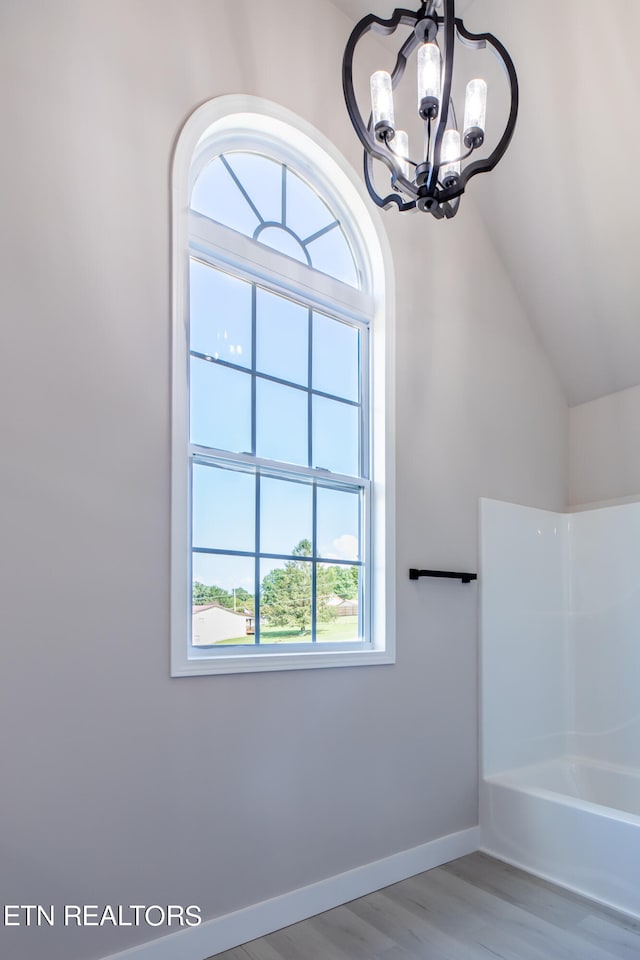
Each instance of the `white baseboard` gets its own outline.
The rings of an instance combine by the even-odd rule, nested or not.
[[[479,848],[480,827],[473,827],[432,841],[279,896],[204,922],[200,926],[173,933],[111,956],[103,960],[207,960],[214,955],[373,892],[417,874],[473,852]]]

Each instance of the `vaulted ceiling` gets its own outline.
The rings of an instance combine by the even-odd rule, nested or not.
[[[640,194],[633,180],[640,151],[640,63],[635,40],[640,34],[640,2],[632,0],[459,0],[455,9],[472,31],[492,31],[503,41],[514,60],[519,77],[521,101],[516,134],[507,154],[493,173],[473,180],[467,190],[479,207],[490,239],[503,261],[519,297],[558,374],[570,405],[575,405],[640,383]],[[354,21],[371,11],[387,18],[395,6],[392,0],[333,0]],[[456,229],[461,217],[451,223],[425,222],[425,230]]]

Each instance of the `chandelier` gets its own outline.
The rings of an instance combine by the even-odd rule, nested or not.
[[[356,25],[348,41],[343,58],[343,88],[350,119],[364,148],[364,175],[369,194],[378,206],[386,209],[395,204],[401,212],[417,208],[430,213],[438,219],[453,217],[457,213],[461,196],[472,176],[492,170],[505,153],[514,132],[518,107],[518,81],[513,63],[505,47],[491,33],[471,34],[456,15],[454,0],[425,0],[416,12],[398,8],[387,21],[370,13]],[[458,42],[473,50],[491,49],[504,69],[510,90],[510,107],[505,129],[490,155],[482,156],[486,130],[487,84],[482,78],[474,78],[466,86],[463,126],[459,128],[452,96],[455,49]],[[371,30],[383,35],[392,35],[405,24],[413,28],[400,47],[392,73],[378,69],[370,79],[371,113],[365,122],[359,109],[353,86],[353,58],[358,41]],[[419,156],[411,155],[408,132],[395,126],[393,90],[401,83],[414,51],[417,82],[417,113],[423,124],[424,137]],[[383,163],[390,173],[391,192],[381,197],[374,186],[374,160]]]

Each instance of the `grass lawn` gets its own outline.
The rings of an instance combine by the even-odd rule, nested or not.
[[[326,623],[319,623],[317,630],[317,642],[342,642],[358,640],[358,616],[354,616],[338,617],[334,620]],[[260,632],[261,642],[266,643],[291,643],[310,642],[311,638],[309,633],[302,635],[296,628],[272,628],[263,625]],[[253,637],[245,636],[221,641],[215,645],[231,645],[253,643]]]

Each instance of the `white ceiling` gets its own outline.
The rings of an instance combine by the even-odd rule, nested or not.
[[[488,233],[504,263],[522,303],[559,376],[571,406],[640,383],[640,194],[633,181],[640,150],[640,62],[634,40],[640,33],[640,3],[633,0],[462,0],[455,7],[472,31],[493,31],[505,44],[515,62],[520,84],[521,102],[516,136],[502,162],[491,174],[474,179],[467,190],[479,205]],[[393,0],[333,0],[354,21],[370,11],[388,18],[394,7]],[[447,229],[451,226],[428,220],[424,229]]]
[[[333,0],[333,2],[349,16],[356,21],[368,14],[373,13],[382,18],[389,18],[396,7],[401,7],[411,10],[417,10],[420,4],[415,0],[408,0],[395,3],[391,0]],[[477,0],[457,0],[456,7],[456,16],[464,15],[470,7]]]

